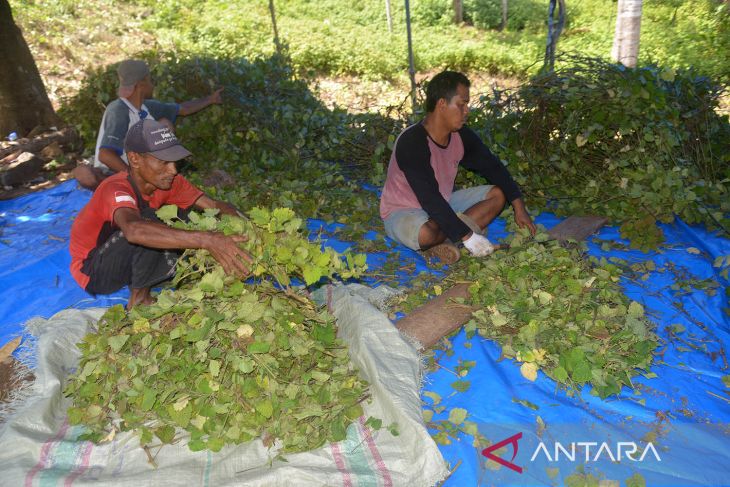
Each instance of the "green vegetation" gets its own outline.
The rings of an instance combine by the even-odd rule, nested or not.
[[[465,0],[465,20],[474,26],[455,26],[450,21],[452,14],[449,0],[413,0],[413,31],[417,71],[424,71],[444,67],[469,71],[474,70],[522,76],[536,73],[544,51],[547,6],[535,0],[510,0],[509,24],[503,33],[495,29],[501,21],[500,1],[492,0]],[[286,42],[295,68],[337,74],[346,73],[376,77],[395,77],[407,69],[404,8],[401,2],[392,2],[394,32],[388,34],[383,3],[379,0],[356,0],[349,2],[334,0],[298,1],[277,2],[277,19],[282,40]],[[267,56],[273,52],[272,29],[266,2],[177,0],[155,8],[155,13],[144,24],[163,41],[185,51],[233,56]],[[640,63],[653,62],[667,67],[684,68],[694,65],[700,73],[727,80],[730,72],[724,53],[730,52],[730,24],[726,5],[716,0],[683,1],[674,0],[666,2],[644,2]],[[558,46],[559,52],[570,52],[607,59],[610,53],[615,25],[615,6],[600,0],[584,0],[579,2],[568,2],[568,24]]]
[[[57,0],[39,3],[28,0],[12,1],[18,21],[29,26],[42,24],[45,28],[36,30],[38,42],[60,40],[75,30],[86,28],[84,20],[94,15],[90,4],[100,5],[95,15],[111,10],[130,15],[129,24],[147,30],[152,40],[167,49],[214,57],[268,57],[275,51],[268,2],[261,0],[171,0],[163,2],[140,0],[126,2]],[[406,73],[407,61],[404,8],[402,2],[392,2],[394,32],[388,33],[383,0],[356,0],[345,2],[338,0],[289,0],[276,2],[277,20],[281,38],[288,46],[293,65],[298,72],[315,71],[332,74],[348,74],[393,78]],[[546,3],[535,0],[510,0],[508,22],[505,32],[497,30],[502,19],[499,0],[468,0],[464,2],[465,26],[452,25],[451,0],[413,0],[412,5],[416,66],[419,71],[448,67],[468,71],[474,70],[521,76],[536,73],[544,51],[547,9]],[[655,63],[663,67],[680,68],[695,67],[697,72],[727,82],[730,78],[730,68],[724,53],[730,52],[730,24],[727,4],[718,0],[645,1],[642,22],[640,64]],[[567,1],[567,24],[558,46],[558,51],[608,59],[615,25],[615,4],[599,0]],[[110,27],[115,35],[122,36],[125,30],[124,19]],[[98,33],[96,42],[104,41],[104,33]]]
[[[633,387],[632,378],[642,371],[648,372],[653,360],[653,352],[658,343],[653,327],[645,317],[643,305],[626,299],[619,284],[624,266],[621,261],[610,262],[605,259],[586,259],[584,245],[564,246],[552,240],[541,230],[533,240],[526,230],[518,230],[506,240],[509,249],[497,252],[488,259],[463,258],[452,267],[448,280],[455,282],[470,282],[470,296],[462,303],[475,307],[472,319],[465,327],[468,337],[475,333],[500,343],[503,356],[520,363],[520,371],[525,378],[534,382],[539,369],[568,391],[578,391],[586,384],[592,385],[591,393],[603,398],[620,393],[622,385]],[[441,282],[427,289],[415,288],[395,306],[399,309],[411,309],[425,301],[431,295],[441,293]],[[468,381],[461,380],[451,385],[457,390],[469,387]],[[473,364],[458,371],[461,378],[465,377]]]
[[[313,282],[336,273],[345,278],[359,275],[364,269],[364,255],[347,255],[347,266],[331,248],[323,251],[299,232],[301,222],[290,209],[276,209],[270,213],[260,208],[251,212],[251,221],[229,216],[215,217],[217,210],[191,214],[189,223],[177,221],[176,226],[250,236],[246,244],[256,257],[254,274],[263,280],[249,285],[225,273],[206,251],[191,251],[178,264],[175,292],[163,291],[152,306],[136,306],[128,315],[121,306],[111,307],[99,322],[97,333],[88,334],[79,347],[82,353],[77,372],[69,381],[64,392],[72,397],[73,405],[68,412],[70,423],[89,427],[82,437],[96,442],[112,440],[117,431],[137,431],[142,446],[149,446],[154,436],[165,445],[176,441],[176,427],[189,432],[188,448],[218,451],[226,444],[237,444],[261,437],[268,446],[281,439],[284,452],[305,451],[345,438],[347,425],[363,414],[361,404],[367,397],[367,384],[359,378],[349,359],[347,347],[336,338],[335,318],[289,286],[288,275]],[[177,207],[163,207],[157,213],[171,223],[176,221]],[[276,288],[264,278],[273,278],[284,287]]]
[[[707,79],[689,71],[650,67],[634,70],[588,58],[570,58],[570,67],[535,77],[514,92],[497,92],[491,97],[483,97],[479,106],[471,112],[473,125],[506,162],[518,181],[528,193],[530,204],[553,210],[560,215],[600,214],[611,218],[636,248],[653,249],[664,240],[660,230],[654,226],[655,221],[672,222],[676,214],[688,223],[705,223],[708,227],[730,229],[730,129],[727,116],[717,115],[720,89]]]
[[[622,274],[621,268],[605,260],[584,259],[582,248],[566,248],[554,241],[546,241],[547,234],[539,234],[533,242],[522,229],[507,240],[511,247],[506,253],[487,260],[472,259],[464,263],[456,273],[473,282],[470,288],[471,297],[468,301],[478,308],[466,329],[477,329],[480,335],[497,341],[502,347],[502,355],[521,362],[520,371],[527,379],[535,381],[538,370],[542,370],[559,384],[576,389],[589,382],[593,387],[590,392],[601,397],[618,394],[623,385],[634,387],[630,379],[641,370],[648,371],[653,359],[653,352],[658,343],[650,324],[645,318],[643,305],[626,299],[618,283]]]
[[[351,224],[352,239],[372,228],[383,228],[377,213],[377,196],[361,187],[355,173],[373,172],[371,159],[379,141],[369,135],[374,126],[363,124],[363,116],[378,126],[387,126],[380,138],[387,138],[397,123],[376,115],[351,116],[344,112],[327,110],[309,91],[305,82],[296,79],[286,59],[276,57],[252,62],[245,60],[183,59],[170,55],[163,58],[149,58],[156,81],[156,95],[161,99],[187,99],[207,95],[213,86],[224,85],[225,107],[213,107],[178,122],[177,134],[194,154],[186,171],[198,173],[190,177],[198,183],[205,183],[213,196],[229,201],[246,211],[256,206],[293,208],[304,217]],[[113,67],[92,71],[79,93],[60,114],[69,120],[76,120],[84,140],[94,141],[103,111],[103,105],[114,98],[117,82]],[[204,177],[216,169],[224,169],[234,178],[230,181]],[[365,159],[358,162],[358,154]]]
[[[72,422],[92,425],[92,440],[107,437],[110,419],[124,418],[123,428],[140,430],[145,445],[156,435],[163,442],[173,441],[175,425],[191,432],[191,448],[216,448],[260,435],[284,439],[287,450],[301,450],[341,437],[365,390],[361,382],[343,397],[341,382],[328,383],[291,366],[299,358],[283,339],[296,329],[296,340],[313,339],[307,346],[323,353],[316,361],[334,354],[342,361],[317,368],[324,375],[342,371],[341,381],[357,380],[346,371],[344,348],[332,341],[333,319],[287,287],[292,276],[309,284],[337,273],[344,276],[364,263],[351,256],[347,267],[333,254],[320,254],[299,239],[293,247],[271,245],[278,233],[296,230],[291,209],[302,217],[347,224],[337,235],[361,250],[384,250],[384,240],[364,241],[367,229],[383,233],[376,194],[362,188],[364,182],[381,183],[393,140],[409,119],[404,113],[354,115],[326,108],[308,89],[305,79],[312,73],[360,75],[373,78],[397,78],[405,72],[407,60],[402,6],[393,2],[395,32],[387,33],[382,0],[277,1],[279,33],[288,46],[285,55],[275,55],[267,1],[178,0],[165,2],[141,0],[117,4],[151,39],[150,49],[140,53],[153,67],[157,98],[181,100],[207,95],[215,86],[224,86],[225,104],[178,121],[177,134],[193,154],[185,173],[216,198],[226,199],[251,215],[252,222],[217,220],[210,215],[192,216],[191,225],[269,236],[251,240],[248,247],[264,261],[256,273],[278,281],[283,291],[267,284],[252,288],[222,276],[204,252],[190,252],[178,279],[177,293],[164,292],[156,306],[136,309],[127,319],[114,309],[101,322],[102,335],[87,338],[79,378],[67,391],[78,401],[70,414]],[[477,102],[470,123],[505,161],[526,192],[531,209],[570,213],[595,213],[609,215],[635,247],[647,250],[663,243],[660,228],[652,224],[680,218],[727,230],[730,126],[727,117],[718,115],[721,91],[706,75],[727,83],[730,75],[723,53],[730,52],[727,6],[716,0],[645,2],[640,63],[658,65],[631,70],[606,63],[614,29],[613,7],[600,0],[569,1],[568,22],[557,51],[573,51],[589,57],[559,57],[555,73],[537,75],[514,91],[497,91]],[[524,377],[534,380],[538,369],[573,391],[587,384],[601,397],[619,393],[639,371],[650,368],[657,339],[639,303],[629,302],[618,286],[623,267],[618,262],[584,261],[583,249],[530,240],[518,232],[510,238],[511,248],[486,260],[464,259],[450,270],[449,280],[473,281],[469,303],[478,307],[468,329],[501,343],[504,355],[518,361]],[[526,76],[537,74],[545,43],[544,21],[537,0],[512,0],[508,29],[498,32],[497,0],[465,0],[467,26],[452,26],[448,0],[413,0],[417,66],[421,72],[444,67]],[[112,65],[91,68],[77,96],[67,100],[60,115],[77,125],[90,150],[106,103],[115,98],[116,78]],[[41,43],[60,42],[63,30],[78,25],[96,2],[57,0],[46,7],[23,1],[19,20],[36,27],[48,25]],[[442,441],[458,431],[477,434],[462,408],[441,423]],[[250,331],[250,310],[232,315],[234,300],[264,311],[268,328]],[[183,363],[192,382],[174,390],[162,370],[178,370]],[[474,364],[462,363],[453,387],[458,392],[470,387],[465,377]],[[269,369],[297,371],[272,386]],[[406,305],[425,298],[430,286],[415,289]],[[155,374],[141,372],[167,354]],[[282,417],[291,413],[308,420],[301,425]],[[311,401],[311,409],[294,410],[294,402]],[[325,422],[324,436],[313,435],[306,424],[320,429]],[[154,430],[141,426],[148,419],[159,421]],[[282,317],[293,312],[293,328]],[[384,266],[398,267],[397,255]]]

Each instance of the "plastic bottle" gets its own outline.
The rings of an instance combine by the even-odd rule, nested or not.
[[[17,133],[13,131],[7,137],[8,140],[12,142],[18,139],[18,135]]]

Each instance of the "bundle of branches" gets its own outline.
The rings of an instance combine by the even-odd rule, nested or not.
[[[190,221],[177,226],[249,235],[247,247],[255,256],[254,273],[262,278],[276,278],[279,288],[264,279],[253,285],[224,274],[222,269],[206,251],[193,250],[179,263],[177,279],[179,289],[162,291],[154,305],[136,307],[127,315],[120,305],[112,308],[100,319],[97,332],[87,335],[80,347],[82,355],[77,372],[64,389],[74,402],[68,413],[70,423],[89,427],[83,438],[97,442],[112,439],[118,431],[136,431],[143,446],[148,446],[155,437],[164,444],[187,437],[190,450],[219,450],[226,444],[235,444],[261,437],[268,446],[278,439],[284,452],[311,450],[328,441],[344,440],[347,425],[362,414],[361,402],[367,398],[367,384],[360,379],[349,359],[347,347],[336,338],[335,318],[289,286],[289,275],[311,283],[337,272],[340,276],[357,275],[364,269],[364,256],[347,255],[347,265],[331,250],[323,252],[299,232],[300,221],[287,209],[252,211],[252,221],[227,216],[219,220],[209,210],[204,214],[191,213]],[[158,213],[172,222],[177,209],[165,208]]]
[[[622,229],[636,247],[647,248],[662,242],[661,230],[646,232],[647,225],[656,221],[671,222],[676,214],[689,223],[702,223],[728,231],[730,160],[730,125],[726,116],[719,115],[717,111],[721,89],[708,79],[686,71],[650,67],[631,69],[597,59],[572,56],[568,67],[540,75],[514,91],[494,92],[493,96],[482,98],[479,107],[472,111],[472,124],[492,145],[503,159],[509,162],[513,173],[534,201],[561,214],[603,214],[624,225]]]
[[[587,258],[585,245],[565,245],[550,239],[542,227],[533,239],[527,230],[512,227],[514,233],[505,241],[510,247],[485,259],[464,257],[453,266],[447,282],[470,282],[469,295],[462,303],[473,307],[472,318],[464,327],[468,338],[476,334],[499,343],[502,357],[516,360],[523,376],[532,381],[536,380],[538,371],[542,371],[570,394],[580,391],[584,386],[591,386],[591,394],[604,398],[621,393],[623,386],[634,387],[633,378],[640,374],[655,377],[650,370],[659,341],[654,324],[648,320],[643,305],[626,297],[620,286],[625,261]],[[406,311],[425,302],[430,295],[441,294],[444,281],[434,285],[417,287],[404,296],[395,299],[392,311]],[[451,385],[454,389],[462,391],[471,386],[468,381],[459,380]],[[457,370],[462,378],[467,374]]]
[[[480,335],[497,341],[502,347],[502,355],[522,363],[519,369],[526,378],[535,380],[537,371],[541,370],[561,385],[577,391],[585,384],[592,384],[592,393],[603,398],[619,393],[624,385],[633,387],[632,378],[642,371],[647,373],[653,361],[653,353],[658,343],[653,324],[647,320],[642,305],[625,297],[618,283],[622,274],[621,267],[604,259],[584,259],[584,248],[565,247],[554,241],[548,241],[545,233],[539,233],[533,243],[525,230],[520,230],[509,238],[510,249],[498,259],[479,260],[474,259],[461,268],[465,280],[471,281],[469,302],[478,308],[466,329],[477,329]]]

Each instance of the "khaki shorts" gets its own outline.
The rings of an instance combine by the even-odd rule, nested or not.
[[[384,220],[385,231],[387,235],[394,240],[414,250],[421,250],[418,241],[418,237],[421,226],[429,220],[428,214],[422,208],[398,210],[392,213]],[[484,185],[475,187],[463,189],[453,193],[448,203],[456,213],[462,213],[476,204],[486,199],[487,194],[495,186],[491,185]]]

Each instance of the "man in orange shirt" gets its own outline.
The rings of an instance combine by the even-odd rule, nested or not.
[[[70,252],[72,257],[71,272],[78,284],[91,294],[108,294],[128,285],[130,289],[129,308],[139,303],[148,304],[154,302],[149,289],[174,275],[179,249],[206,248],[229,274],[248,275],[251,256],[239,247],[239,243],[246,240],[244,236],[226,236],[221,233],[179,230],[169,227],[156,218],[155,210],[166,204],[173,204],[185,209],[195,206],[200,209],[216,208],[223,214],[238,214],[237,210],[230,204],[210,198],[177,173],[175,162],[191,155],[178,141],[169,126],[153,120],[141,120],[132,126],[126,136],[125,149],[129,159],[129,171],[118,173],[104,180],[99,186],[89,202],[78,214],[71,229]]]

